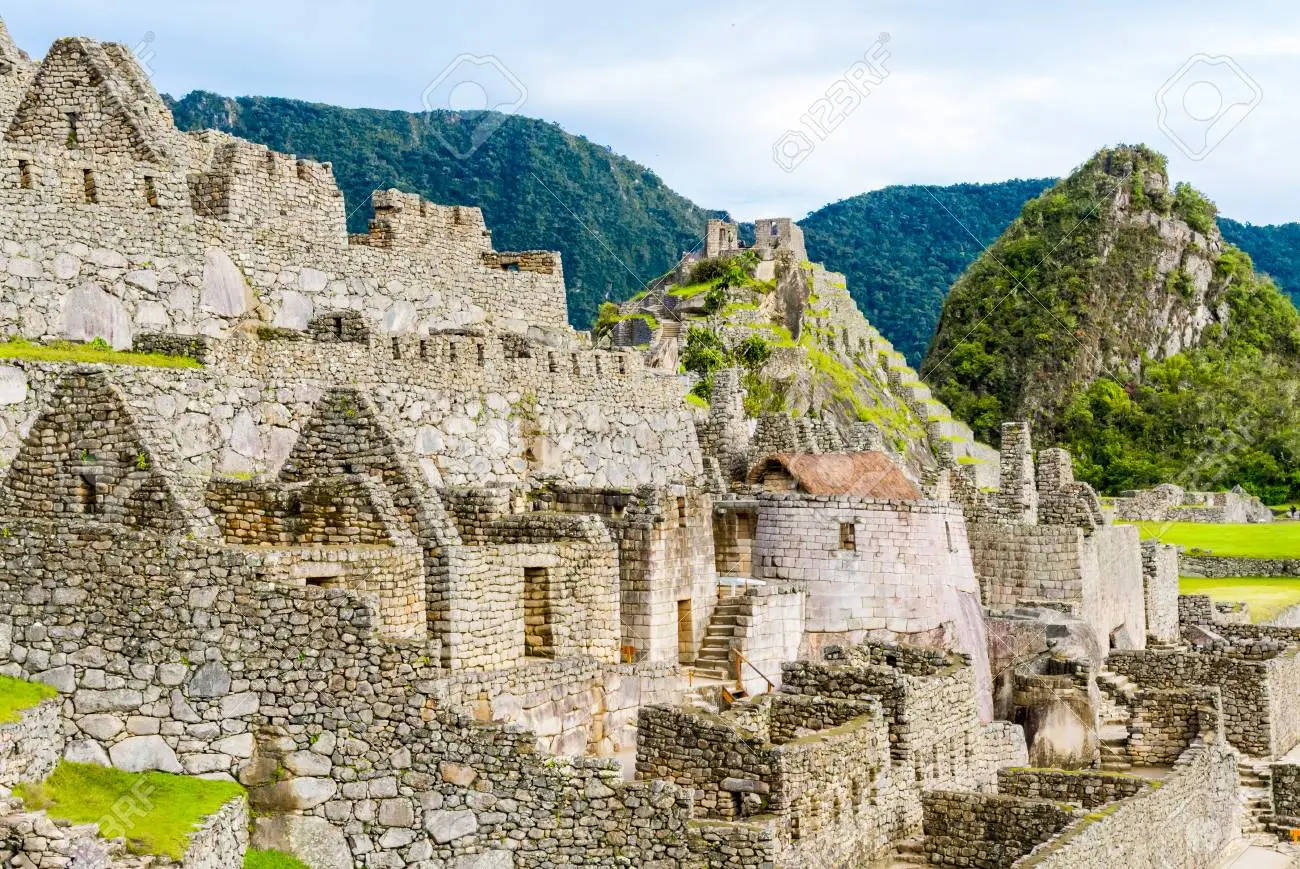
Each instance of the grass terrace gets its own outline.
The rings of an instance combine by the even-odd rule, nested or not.
[[[1182,546],[1190,554],[1211,554],[1216,556],[1285,559],[1300,559],[1300,522],[1280,522],[1256,524],[1216,524],[1212,523],[1143,521],[1135,523],[1139,528],[1143,539],[1156,539],[1164,543]]]
[[[72,363],[97,363],[165,368],[202,368],[201,362],[189,357],[115,350],[100,338],[88,343],[65,341],[38,343],[19,338],[10,338],[0,342],[0,359],[12,359],[39,362]]]
[[[1226,602],[1243,601],[1249,605],[1251,622],[1258,623],[1270,621],[1291,606],[1300,605],[1300,578],[1288,577],[1257,577],[1205,578],[1183,577],[1180,581],[1180,594],[1209,595],[1213,600]]]
[[[239,784],[156,772],[128,773],[92,764],[80,764],[63,761],[47,779],[39,783],[24,783],[14,793],[30,808],[46,811],[51,818],[76,823],[100,823],[102,836],[110,837],[123,836],[131,853],[164,856],[179,860],[183,857],[192,836],[207,818],[228,802],[245,794]]]
[[[290,855],[277,851],[248,848],[245,855],[244,869],[308,869],[307,865]]]
[[[24,711],[35,707],[45,700],[56,696],[57,691],[51,686],[6,676],[0,676],[0,724],[14,723],[20,719]]]

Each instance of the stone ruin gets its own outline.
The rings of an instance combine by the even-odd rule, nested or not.
[[[1246,492],[1239,486],[1225,492],[1193,492],[1171,483],[1165,483],[1147,490],[1126,491],[1113,500],[1112,508],[1116,518],[1132,521],[1166,521],[1222,523],[1260,523],[1273,521],[1273,513],[1259,498]]]
[[[81,38],[61,40],[35,65],[0,31],[0,258],[3,328],[32,341],[90,340],[189,360],[183,368],[11,360],[0,366],[0,671],[51,685],[59,694],[0,731],[0,788],[43,777],[61,759],[239,781],[248,791],[197,832],[184,866],[235,869],[249,844],[294,852],[314,869],[417,867],[866,867],[880,860],[974,866],[1151,865],[1156,852],[1180,866],[1205,867],[1240,830],[1238,783],[1300,743],[1300,635],[1229,621],[1205,600],[1177,597],[1177,559],[1108,520],[1061,450],[1033,452],[1027,424],[1007,424],[994,473],[942,446],[958,425],[934,413],[931,463],[920,472],[869,427],[772,418],[746,423],[737,380],[724,377],[710,417],[698,420],[683,403],[684,382],[631,349],[597,349],[565,325],[563,271],[558,253],[493,251],[480,211],[377,191],[370,233],[348,236],[330,168],[213,132],[182,134],[125,47]],[[0,798],[0,854],[16,865],[140,865],[91,826],[65,826],[7,796]],[[760,222],[760,243],[769,253],[803,248],[795,223]],[[1298,813],[1296,774],[1274,776],[1272,824]],[[900,401],[934,412],[926,388],[891,366]],[[736,233],[710,223],[707,253],[735,250]]]

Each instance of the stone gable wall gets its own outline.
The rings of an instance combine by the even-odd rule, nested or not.
[[[1179,637],[1179,568],[1177,548],[1154,541],[1143,541],[1141,551],[1147,630],[1147,637],[1160,643],[1176,643]]]

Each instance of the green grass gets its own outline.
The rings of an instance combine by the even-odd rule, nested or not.
[[[1291,606],[1300,604],[1300,578],[1243,577],[1239,578],[1203,578],[1183,577],[1180,581],[1180,594],[1208,594],[1214,601],[1244,601],[1249,605],[1251,621],[1258,623],[1269,621]]]
[[[80,764],[63,761],[44,782],[21,784],[14,792],[30,808],[44,810],[54,819],[63,819],[75,824],[98,822],[105,836],[124,836],[131,853],[167,856],[177,860],[182,858],[192,835],[205,819],[227,802],[245,793],[239,784],[154,772],[128,773],[91,764]]]
[[[0,359],[16,359],[40,362],[99,363],[170,368],[200,368],[202,364],[193,358],[153,353],[140,353],[114,350],[102,342],[82,343],[63,341],[40,344],[17,338],[11,338],[0,343]]]
[[[1140,528],[1142,539],[1158,539],[1164,543],[1181,545],[1190,553],[1194,548],[1215,556],[1291,559],[1300,559],[1300,523],[1282,522],[1255,524],[1225,524],[1182,522],[1170,523],[1145,521],[1134,523]]]
[[[21,713],[40,704],[44,700],[56,696],[57,692],[53,687],[40,683],[35,683],[7,676],[0,676],[0,724],[16,722],[21,718]]]
[[[244,869],[308,869],[307,865],[293,856],[278,851],[254,849],[250,848],[246,852],[244,863]]]

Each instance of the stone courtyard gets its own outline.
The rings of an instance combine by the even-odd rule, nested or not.
[[[558,252],[495,250],[480,210],[377,190],[369,233],[348,235],[332,168],[211,131],[183,134],[126,47],[84,38],[59,39],[39,63],[20,53],[0,23],[0,330],[33,343],[95,342],[185,362],[182,367],[5,359],[0,377],[0,671],[58,692],[0,730],[0,853],[10,866],[148,866],[93,825],[63,825],[9,794],[66,762],[229,780],[246,789],[193,835],[183,866],[237,869],[249,846],[289,851],[315,869],[560,867],[1178,867],[1214,869],[1248,836],[1300,829],[1300,766],[1287,757],[1300,743],[1300,629],[1247,625],[1178,590],[1178,554],[1113,521],[1061,449],[1035,449],[1027,422],[1004,423],[1000,452],[980,443],[955,451],[948,427],[932,425],[918,455],[890,448],[872,423],[745,415],[738,374],[724,371],[707,412],[686,404],[683,377],[634,346],[598,347],[566,324],[564,270]],[[774,271],[807,259],[797,223],[761,220],[757,256]],[[890,347],[874,344],[899,406],[935,403]],[[1237,493],[1196,493],[1198,511],[1259,512]],[[709,222],[706,258],[741,250],[734,225]],[[1132,494],[1124,510],[1167,514],[1184,496]]]

